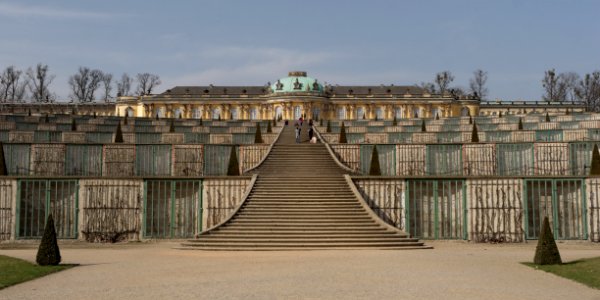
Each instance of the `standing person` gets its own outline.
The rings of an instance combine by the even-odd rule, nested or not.
[[[296,124],[295,132],[296,136],[296,143],[300,143],[300,135],[301,131],[300,127]]]
[[[312,140],[313,134],[314,134],[313,129],[314,128],[310,127],[308,132],[309,138],[309,140]]]
[[[300,126],[303,126],[303,118],[301,117],[299,118]]]

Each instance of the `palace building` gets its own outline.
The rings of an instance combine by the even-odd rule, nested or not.
[[[418,86],[399,86],[395,85],[363,86],[324,85],[319,80],[307,76],[305,71],[292,71],[285,77],[263,86],[177,86],[167,90],[161,94],[135,97],[119,97],[116,106],[116,114],[140,117],[174,117],[230,120],[235,119],[266,120],[280,117],[284,119],[297,119],[301,117],[350,120],[355,119],[375,119],[410,118],[447,117],[465,115],[478,115],[480,100],[473,97],[457,97],[451,94],[431,94]]]

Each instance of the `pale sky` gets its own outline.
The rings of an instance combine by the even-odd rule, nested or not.
[[[587,0],[493,1],[476,0],[430,1],[311,1],[195,1],[113,0],[91,1],[59,0],[53,1],[0,1],[0,69],[13,65],[23,70],[40,62],[47,64],[56,78],[49,88],[63,100],[69,96],[68,79],[81,66],[100,69],[119,77],[124,72],[134,75],[141,72],[151,72],[159,75],[164,83],[155,92],[160,92],[177,85],[260,85],[275,81],[292,70],[302,70],[322,82],[344,85],[411,85],[425,81],[432,81],[437,71],[450,70],[456,78],[452,85],[467,88],[473,71],[480,68],[488,72],[489,98],[539,100],[542,94],[541,80],[546,69],[554,68],[559,72],[573,71],[581,75],[600,69],[600,1]]]

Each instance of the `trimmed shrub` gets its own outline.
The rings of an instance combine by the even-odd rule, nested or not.
[[[398,124],[397,123],[397,119],[395,115],[392,122],[392,126],[397,126]]]
[[[240,175],[239,164],[236,153],[236,149],[235,146],[232,146],[231,149],[229,162],[228,167],[227,175],[230,176],[238,176]]]
[[[469,124],[473,124],[473,120],[471,116],[469,116]]]
[[[183,119],[183,113],[181,113],[180,112],[179,119]]]
[[[374,176],[380,176],[381,174],[380,164],[379,161],[379,157],[376,145],[375,144],[372,153],[371,162],[370,166],[369,175]]]
[[[97,116],[96,112],[94,112],[93,116],[94,120]]]
[[[7,167],[5,161],[5,157],[3,148],[3,144],[4,143],[0,142],[0,176],[4,176],[8,175],[8,172]]]
[[[221,121],[221,117],[219,113],[218,117],[218,121]]]
[[[523,125],[521,117],[520,119],[519,117],[518,130],[523,130]]]
[[[77,129],[76,120],[74,119],[72,119],[71,127],[71,131],[77,131]]]
[[[28,109],[28,116],[31,116],[32,115],[31,110],[32,109]]]
[[[502,112],[499,113],[499,118],[502,118],[503,116]]]
[[[347,140],[346,135],[344,122],[342,122],[342,125],[340,131],[339,139],[339,143],[347,143]]]
[[[170,133],[174,133],[175,132],[174,121],[175,120],[171,119],[169,130]]]
[[[115,143],[123,143],[124,141],[121,126],[120,122],[117,126],[115,137]]]
[[[480,142],[479,141],[478,132],[477,127],[475,122],[474,121],[473,126],[472,133],[471,142],[476,143]]]
[[[257,122],[255,136],[254,143],[261,144],[259,143],[263,143],[262,135],[261,132],[260,123]]]
[[[326,132],[328,133],[331,133],[332,131],[330,122],[328,119],[327,124]]]
[[[44,122],[47,123],[51,122],[49,121],[49,117],[47,113],[45,116]]]
[[[363,120],[366,120],[366,113],[363,113]]]
[[[203,126],[203,121],[201,117],[199,120],[199,126]]]
[[[439,115],[440,114],[436,113],[435,120],[439,120]]]
[[[158,111],[155,117],[156,120],[159,120],[159,116]]]
[[[553,236],[550,226],[549,221],[547,215],[543,221],[534,258],[534,264],[541,265],[562,264],[562,262],[559,251]]]
[[[267,131],[265,132],[269,133],[272,133],[272,129],[271,122],[267,122]]]
[[[53,219],[52,214],[49,214],[46,223],[42,239],[37,252],[36,259],[37,264],[41,266],[53,265],[57,265],[60,263],[61,259],[60,251],[58,246],[55,228]]]
[[[427,131],[426,128],[425,122],[423,119],[421,127],[421,132],[425,132]]]
[[[567,107],[565,114],[566,115],[570,115],[570,112],[568,108]]]
[[[550,118],[548,113],[546,113],[545,120],[545,122],[551,122]]]
[[[594,144],[594,149],[593,147],[591,166],[590,171],[590,175],[600,175],[600,155],[599,150],[597,144]]]

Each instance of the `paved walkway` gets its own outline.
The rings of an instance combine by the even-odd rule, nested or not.
[[[562,278],[523,266],[519,262],[532,260],[535,244],[502,245],[468,244],[453,242],[430,242],[436,249],[411,251],[367,250],[341,251],[213,252],[173,250],[180,244],[175,241],[134,245],[99,245],[92,247],[65,246],[62,250],[64,263],[80,263],[81,266],[0,291],[0,299],[239,299],[401,299],[600,299],[600,292]],[[600,255],[600,245],[586,244],[558,244],[565,261]],[[35,249],[0,250],[0,254],[22,258],[31,261],[35,259]]]

